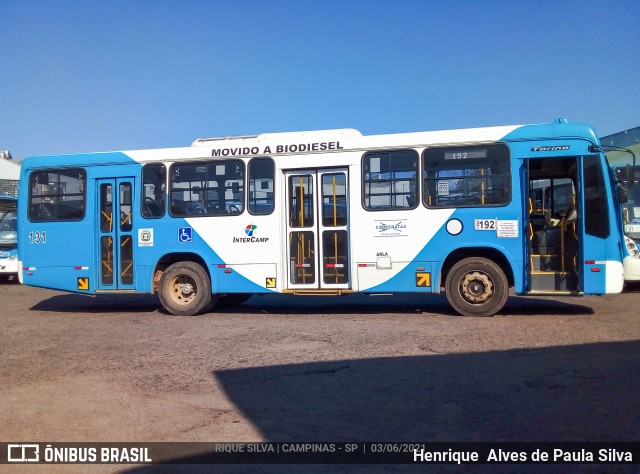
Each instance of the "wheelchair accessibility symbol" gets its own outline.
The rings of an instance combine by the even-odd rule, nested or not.
[[[192,242],[192,228],[190,227],[180,227],[178,230],[178,238],[179,242],[184,243],[188,243]]]

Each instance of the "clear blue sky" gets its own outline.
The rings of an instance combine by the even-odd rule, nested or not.
[[[9,149],[17,159],[32,155],[186,146],[198,137],[354,127],[366,134],[547,122],[557,117],[593,124],[601,136],[640,125],[640,0],[521,0],[279,0],[275,1],[211,0],[121,0],[112,1],[0,0],[0,149]]]

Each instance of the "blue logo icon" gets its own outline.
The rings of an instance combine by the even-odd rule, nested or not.
[[[178,238],[179,242],[183,243],[187,243],[192,242],[192,228],[190,227],[180,227],[178,230]]]

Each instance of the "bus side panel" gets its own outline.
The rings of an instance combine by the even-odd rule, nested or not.
[[[447,256],[456,251],[467,248],[477,249],[474,254],[479,257],[483,256],[483,249],[497,250],[511,264],[511,268],[503,268],[506,274],[513,272],[515,281],[520,283],[523,278],[522,236],[521,221],[518,217],[521,208],[512,206],[508,208],[478,208],[456,210],[439,228],[435,235],[422,246],[417,254],[407,262],[391,261],[392,269],[379,269],[374,266],[366,267],[366,272],[359,268],[358,274],[368,274],[367,280],[361,283],[361,291],[374,293],[395,292],[440,292],[442,266]],[[420,227],[424,234],[428,232],[428,219],[421,219]],[[486,224],[486,228],[475,229],[476,220]],[[377,284],[363,288],[362,283],[376,281]],[[370,274],[376,274],[379,278],[374,278]],[[518,286],[515,291],[521,291]]]
[[[612,238],[602,239],[586,234],[584,236],[584,253],[583,258],[584,262],[583,289],[584,293],[598,295],[613,293],[620,293],[623,289],[625,277],[624,265],[618,260],[621,254],[620,248]]]
[[[19,221],[19,250],[22,268],[22,278],[24,284],[69,291],[95,291],[95,286],[91,271],[94,267],[95,253],[95,231],[92,220],[86,216],[82,221],[74,222],[37,222],[25,224]],[[87,215],[93,211],[93,206],[90,200],[87,204]]]
[[[282,256],[283,246],[280,235],[280,218],[277,211],[268,215],[250,215],[245,208],[244,214],[236,216],[212,217],[194,217],[186,220],[187,225],[193,229],[198,240],[194,242],[195,246],[207,249],[205,260],[209,263],[212,276],[212,292],[217,293],[272,293],[281,287],[282,276],[277,271]],[[181,244],[183,248],[189,245]]]
[[[163,257],[170,260],[183,259],[198,259],[206,263],[206,269],[211,276],[212,293],[262,293],[275,291],[267,286],[267,278],[276,278],[276,262],[260,263],[252,263],[252,255],[243,245],[232,251],[227,250],[233,243],[233,235],[227,238],[227,234],[244,235],[246,216],[177,218],[168,216],[158,219],[139,219],[136,253],[138,268],[143,268],[144,282],[138,284],[138,290],[151,292],[153,287],[154,270]],[[264,242],[254,243],[264,255],[260,258],[272,258],[279,254],[272,249],[277,243],[277,239],[273,237],[273,243],[265,249]],[[143,233],[152,237],[143,244],[140,237]]]
[[[385,268],[374,265],[362,266],[358,266],[357,273],[361,292],[366,293],[389,293],[412,292],[420,292],[429,293],[438,292],[438,288],[434,286],[435,279],[433,270],[438,262],[418,261],[410,262],[391,262],[389,268]]]
[[[412,272],[431,273],[435,254],[419,257],[419,250],[425,247],[452,214],[452,209],[431,211],[421,207],[412,210],[400,211],[365,211],[358,202],[352,206],[350,234],[352,244],[352,265],[356,270],[357,280],[354,284],[354,288],[361,292],[370,293],[418,291],[416,292],[433,292],[431,275],[416,275],[412,273],[399,274],[413,262],[421,262],[411,266]],[[421,279],[419,286],[416,277]]]
[[[223,264],[225,265],[212,266],[212,270],[216,275],[216,293],[259,293],[272,292],[266,288],[275,288],[276,277],[277,273],[275,264]],[[258,286],[254,281],[261,281],[263,286]]]
[[[112,166],[84,167],[78,164],[76,168],[83,168],[86,172],[85,195],[85,213],[83,219],[76,221],[43,221],[33,222],[29,220],[29,186],[31,173],[46,170],[63,169],[57,166],[60,159],[65,158],[75,163],[81,157],[51,157],[45,161],[41,161],[37,168],[29,167],[34,159],[26,159],[22,169],[20,193],[21,204],[19,223],[19,256],[22,268],[21,280],[24,284],[73,292],[92,293],[98,289],[97,280],[100,270],[100,261],[98,257],[97,220],[98,213],[95,180],[104,176],[117,175],[139,175],[140,166],[121,153],[103,154],[100,159],[108,156],[113,159]]]

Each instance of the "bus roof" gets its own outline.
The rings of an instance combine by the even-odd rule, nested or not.
[[[23,162],[23,168],[27,169],[34,165],[67,166],[79,166],[93,163],[108,164],[126,163],[132,159],[139,162],[149,162],[177,158],[193,159],[207,157],[232,158],[258,156],[268,156],[345,151],[356,151],[374,148],[392,148],[461,145],[555,138],[555,137],[588,139],[595,144],[600,143],[594,129],[584,124],[569,122],[563,119],[558,119],[550,123],[527,125],[516,125],[372,135],[364,135],[356,129],[342,129],[276,133],[197,139],[188,147],[74,154],[26,158]],[[207,148],[212,151],[205,152]]]
[[[296,141],[300,140],[329,139],[353,137],[362,137],[361,132],[355,129],[348,128],[344,129],[316,130],[311,131],[266,133],[254,135],[242,136],[232,136],[205,138],[196,139],[191,146],[209,146],[217,144],[220,142],[228,142],[232,141],[239,142],[243,144],[262,143],[270,141],[287,141],[291,140]]]

